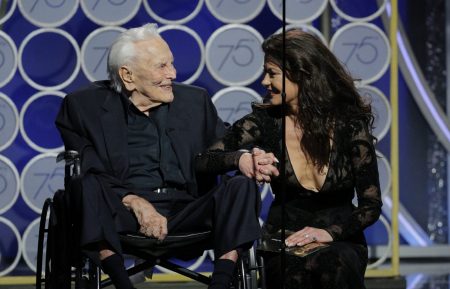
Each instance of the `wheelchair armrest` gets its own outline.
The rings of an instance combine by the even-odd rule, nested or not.
[[[56,158],[56,161],[59,162],[64,160],[65,162],[65,170],[66,176],[75,177],[79,176],[81,172],[81,162],[80,155],[77,151],[71,150],[70,150],[59,153]]]

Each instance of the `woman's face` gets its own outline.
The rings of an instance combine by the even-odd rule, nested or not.
[[[273,105],[280,105],[282,102],[281,96],[282,84],[282,72],[281,68],[277,65],[271,62],[265,62],[264,67],[264,77],[262,81],[262,85],[267,88],[268,92],[266,101]],[[296,109],[298,105],[299,86],[295,83],[291,81],[286,77],[285,90],[286,88],[286,101],[287,105],[292,107]]]

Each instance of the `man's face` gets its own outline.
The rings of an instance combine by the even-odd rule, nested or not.
[[[130,69],[132,74],[132,80],[131,84],[125,84],[126,88],[131,92],[131,98],[138,99],[146,105],[155,106],[164,103],[168,103],[173,101],[172,82],[176,77],[176,71],[173,65],[173,55],[167,43],[160,37],[135,43],[136,57]]]

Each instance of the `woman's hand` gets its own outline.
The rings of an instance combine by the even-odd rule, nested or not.
[[[333,240],[332,236],[325,230],[311,227],[306,227],[301,230],[296,232],[288,237],[285,241],[286,246],[290,247],[297,246],[302,246],[313,242],[326,243],[332,242]]]

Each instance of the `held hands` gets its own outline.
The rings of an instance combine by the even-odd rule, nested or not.
[[[286,246],[290,247],[297,246],[302,246],[313,242],[326,243],[332,242],[333,240],[332,236],[325,230],[311,227],[306,227],[299,231],[298,231],[286,238],[285,242]]]
[[[251,152],[242,154],[239,160],[239,170],[245,175],[251,178],[255,178],[259,182],[270,182],[272,176],[278,176],[279,172],[275,165],[278,161],[276,157],[271,153],[267,153],[263,150],[258,148],[253,148]]]
[[[154,237],[158,239],[158,240],[162,240],[166,237],[168,232],[167,227],[167,219],[156,211],[152,204],[146,200],[138,196],[134,195],[128,195],[123,198],[123,202],[125,206],[131,209],[134,213],[140,225],[140,232],[145,235],[150,237]]]

